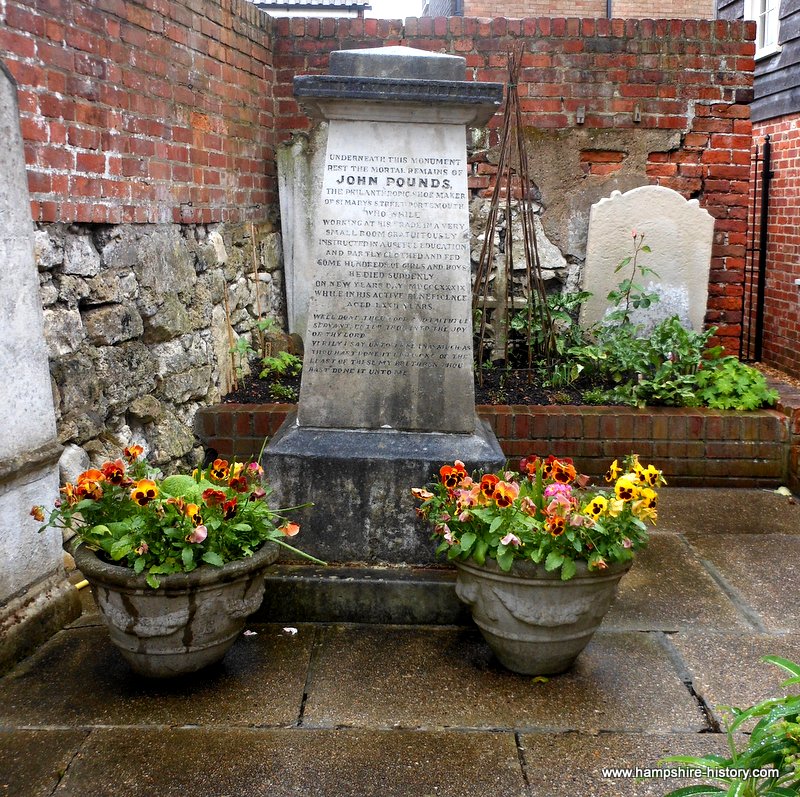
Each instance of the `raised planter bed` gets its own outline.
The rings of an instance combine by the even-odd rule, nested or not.
[[[782,402],[778,409],[744,413],[706,409],[569,406],[478,406],[478,414],[492,425],[503,450],[510,460],[532,453],[553,453],[574,458],[582,471],[596,477],[604,473],[610,460],[633,451],[662,468],[671,486],[775,487],[787,483],[795,492],[800,491],[800,395],[782,395]],[[196,418],[196,432],[206,446],[215,448],[221,456],[243,458],[257,456],[266,438],[273,435],[294,405],[287,404],[218,404],[200,409]]]

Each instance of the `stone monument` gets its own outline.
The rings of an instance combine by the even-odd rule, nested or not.
[[[55,415],[43,329],[43,318],[34,253],[34,241],[15,82],[0,61],[0,136],[5,144],[0,151],[0,261],[3,265],[3,278],[0,282],[0,371],[4,375],[0,415],[0,641],[0,672],[81,612],[76,590],[65,580],[60,531],[37,535],[38,522],[29,515],[33,504],[51,505],[58,494],[58,461],[62,450],[56,439]]]
[[[629,269],[614,273],[619,262],[633,253],[632,233],[645,234],[644,242],[652,252],[640,254],[641,263],[658,274],[636,281],[660,296],[660,301],[638,315],[632,313],[631,320],[646,329],[666,317],[678,315],[685,324],[697,331],[702,330],[706,311],[714,219],[708,211],[700,207],[697,199],[687,200],[675,190],[659,186],[643,186],[623,193],[616,191],[593,205],[590,214],[586,260],[582,287],[593,294],[581,309],[581,323],[587,325],[601,320],[609,307],[607,296],[630,273]]]
[[[329,75],[295,77],[295,94],[310,115],[330,122],[320,196],[310,212],[317,215],[314,277],[309,304],[304,366],[298,407],[265,450],[264,464],[280,506],[314,502],[303,523],[303,548],[332,561],[423,563],[433,560],[433,550],[423,527],[416,522],[409,488],[430,482],[440,465],[460,458],[469,468],[500,467],[505,459],[493,434],[477,417],[474,402],[466,148],[466,126],[485,124],[502,102],[502,85],[465,81],[465,59],[402,47],[332,52]]]

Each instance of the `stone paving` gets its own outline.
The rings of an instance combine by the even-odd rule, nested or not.
[[[691,781],[603,777],[602,767],[654,767],[663,755],[724,751],[719,704],[746,705],[780,691],[783,672],[758,660],[769,652],[800,661],[800,504],[767,491],[667,489],[663,491],[660,523],[651,544],[622,583],[615,606],[571,673],[542,681],[503,671],[472,627],[341,624],[296,624],[252,624],[253,635],[242,636],[221,664],[175,682],[151,682],[133,676],[109,642],[89,599],[84,616],[0,680],[0,796],[5,797],[184,797],[283,797],[288,795],[382,797],[599,797],[659,795]]]

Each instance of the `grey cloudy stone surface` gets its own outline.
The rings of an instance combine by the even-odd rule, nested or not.
[[[704,727],[702,714],[681,683],[656,636],[646,634],[598,632],[577,661],[574,671],[543,683],[504,671],[474,629],[436,631],[435,638],[428,630],[332,628],[326,631],[310,677],[303,723],[315,726],[435,728],[454,726],[477,728],[535,728],[539,730],[618,730],[655,732],[698,731]],[[359,677],[347,686],[347,700],[343,702],[336,672],[357,672]],[[384,665],[375,670],[366,665],[375,650],[381,650]]]
[[[521,743],[527,778],[535,797],[573,797],[577,795],[590,795],[594,797],[661,797],[669,790],[696,784],[698,780],[670,777],[637,778],[604,776],[602,768],[616,768],[656,770],[660,759],[679,754],[685,755],[726,754],[727,748],[722,737],[713,735],[685,734],[638,735],[607,733],[597,736],[569,733],[556,735],[521,735]],[[679,767],[674,763],[668,767]]]
[[[652,251],[638,253],[638,264],[654,270],[656,274],[635,280],[641,285],[651,278],[662,286],[666,297],[673,304],[677,291],[679,315],[687,315],[693,330],[702,331],[706,309],[714,220],[708,211],[700,207],[697,199],[687,200],[678,192],[662,186],[642,186],[626,192],[614,191],[591,207],[583,285],[594,294],[582,305],[580,319],[584,325],[602,320],[608,306],[607,294],[624,279],[630,276],[632,265],[624,267],[620,272],[614,271],[620,262],[634,253],[632,234],[644,235],[644,243]],[[655,314],[660,312],[656,304]]]
[[[755,613],[767,630],[800,632],[800,535],[764,534],[719,534],[712,536],[689,535],[689,539],[698,556],[715,568],[736,593]]]
[[[684,541],[671,534],[654,534],[646,549],[637,555],[633,567],[623,578],[618,589],[616,601],[603,622],[603,628],[620,628],[644,630],[658,629],[669,631],[696,627],[699,622],[723,629],[749,628],[748,624],[727,595],[702,566],[697,557]]]
[[[258,728],[217,730],[184,728],[160,730],[105,730],[94,732],[74,762],[54,797],[78,797],[89,793],[98,797],[151,797],[156,793],[164,797],[180,797],[197,792],[212,797],[287,797],[297,795],[316,797],[405,797],[434,794],[438,797],[477,797],[481,795],[525,797],[526,791],[513,734],[483,735],[465,733],[365,732],[346,729],[326,731],[282,730]],[[129,754],[132,749],[148,751],[143,761]]]
[[[50,505],[58,495],[58,460],[61,450],[58,444],[38,275],[34,252],[34,236],[15,81],[0,60],[0,194],[0,262],[4,271],[0,289],[0,371],[4,379],[0,400],[0,638],[7,643],[0,655],[0,664],[16,657],[15,651],[40,640],[32,638],[24,640],[22,629],[34,627],[41,612],[36,599],[46,593],[48,579],[64,577],[60,547],[61,532],[53,528],[37,535],[39,523],[29,514],[33,505]],[[43,619],[39,633],[53,631]]]
[[[466,58],[401,46],[390,46],[381,48],[345,50],[331,52],[329,71],[330,75],[429,80],[439,80],[462,81],[466,80]]]
[[[152,681],[135,675],[108,639],[108,633],[104,626],[76,628],[61,632],[49,645],[27,660],[0,683],[0,726],[33,725],[55,726],[118,725],[286,725],[296,721],[303,697],[304,663],[308,658],[313,632],[308,628],[292,636],[276,626],[260,626],[256,636],[241,636],[220,664],[193,675],[171,681]],[[67,681],[62,680],[63,671],[81,673],[81,678]],[[234,722],[225,707],[235,703],[237,707]]]
[[[766,655],[778,655],[800,664],[800,634],[773,635],[753,632],[735,633],[717,633],[712,629],[704,629],[697,633],[675,635],[672,641],[682,660],[686,663],[687,673],[695,690],[701,695],[720,724],[731,717],[719,707],[735,706],[743,709],[770,697],[780,697],[791,691],[779,685],[791,676],[782,669],[760,660]]]

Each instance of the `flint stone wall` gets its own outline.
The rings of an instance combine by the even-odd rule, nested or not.
[[[230,343],[245,335],[253,345],[258,317],[257,284],[262,318],[272,318],[283,325],[284,299],[280,236],[271,223],[256,224],[257,283],[254,272],[251,224],[187,225],[40,225],[34,235],[59,439],[69,452],[62,462],[62,474],[102,459],[134,441],[143,444],[152,461],[168,469],[180,461],[195,465],[203,456],[192,429],[197,408],[218,401],[230,388],[234,374]]]

